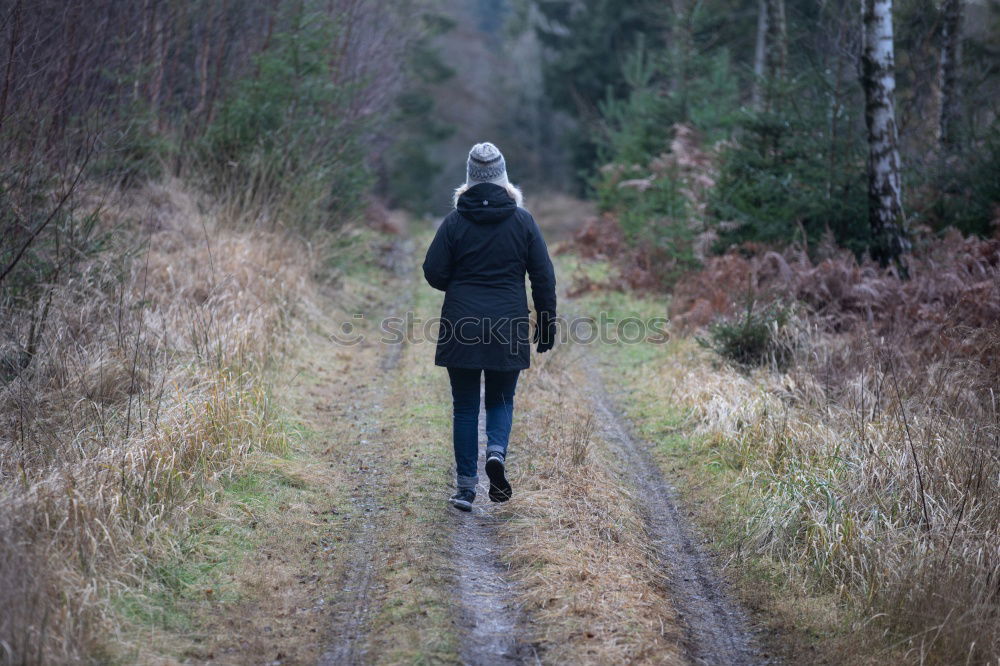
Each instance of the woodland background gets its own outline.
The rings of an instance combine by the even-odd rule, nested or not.
[[[998,378],[1000,374],[1000,5],[994,0],[705,0],[473,0],[246,0],[1,0],[0,13],[0,550],[0,653],[26,663],[110,655],[104,628],[122,625],[121,591],[153,578],[206,493],[255,447],[282,451],[288,440],[275,426],[265,370],[281,355],[310,283],[349,264],[352,231],[365,225],[396,233],[389,208],[437,218],[446,213],[472,142],[492,139],[505,153],[512,181],[525,187],[530,207],[588,198],[597,210],[560,249],[611,268],[572,276],[570,296],[617,292],[650,296],[671,314],[677,335],[699,341],[713,359],[769,387],[768,400],[717,426],[719,441],[742,442],[740,469],[751,479],[740,530],[748,550],[773,556],[872,621],[889,638],[934,634],[931,658],[985,663],[1000,654],[1000,531]],[[772,419],[777,404],[801,411],[781,427]],[[752,382],[733,404],[748,405]]]

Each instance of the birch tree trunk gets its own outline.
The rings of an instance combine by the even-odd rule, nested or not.
[[[775,89],[784,78],[787,61],[787,29],[784,0],[759,0],[754,66],[755,80],[752,95],[754,109],[758,111],[770,111],[773,105]]]
[[[905,272],[902,256],[909,248],[901,200],[900,163],[898,148],[898,132],[895,118],[894,97],[895,87],[892,0],[862,0],[863,41],[862,46],[862,82],[866,103],[865,114],[868,133],[868,198],[869,218],[872,234],[872,256],[885,266],[892,261]]]
[[[941,147],[946,150],[954,149],[958,143],[959,125],[961,110],[961,93],[959,89],[959,73],[961,65],[961,33],[963,10],[963,0],[944,0],[942,8],[942,28],[939,70],[939,87],[940,101],[938,134]]]
[[[759,113],[763,108],[763,101],[764,95],[763,91],[766,66],[768,0],[758,0],[758,16],[755,46],[754,67],[754,81],[752,91],[752,108]]]

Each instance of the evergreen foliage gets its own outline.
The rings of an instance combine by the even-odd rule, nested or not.
[[[583,4],[572,0],[537,0],[536,6],[543,18],[536,29],[543,45],[550,52],[543,69],[546,91],[554,108],[569,112],[580,121],[577,129],[568,133],[566,139],[570,146],[574,166],[584,177],[598,158],[598,145],[591,128],[600,118],[599,104],[608,99],[622,99],[630,94],[631,84],[622,77],[623,60],[641,43],[658,50],[663,47],[665,26],[661,5],[650,0],[597,0]]]
[[[450,136],[455,129],[441,121],[437,112],[435,87],[446,84],[455,74],[454,69],[444,62],[434,44],[435,39],[447,35],[454,27],[454,20],[440,14],[428,13],[421,17],[422,27],[420,37],[414,40],[406,59],[409,84],[397,99],[397,107],[390,120],[395,137],[386,154],[385,181],[382,188],[390,204],[419,213],[428,211],[433,196],[432,183],[442,166],[432,158],[430,149]]]
[[[707,337],[696,338],[699,344],[714,351],[724,358],[740,366],[746,367],[766,365],[783,369],[791,358],[791,350],[785,330],[790,318],[790,308],[774,303],[757,308],[753,299],[748,297],[746,308],[739,316],[714,322],[708,328]]]
[[[575,115],[582,132],[568,141],[575,147],[576,166],[586,177],[603,210],[614,212],[630,242],[684,257],[689,232],[715,228],[718,250],[749,242],[777,248],[801,239],[811,248],[827,237],[861,257],[874,243],[868,219],[864,107],[859,80],[860,19],[853,4],[840,1],[823,4],[786,0],[788,62],[777,79],[756,81],[753,66],[758,3],[747,0],[713,0],[707,3],[581,2],[539,0],[534,2],[544,19],[538,30],[548,50],[546,81],[554,102]],[[904,212],[910,224],[940,231],[950,226],[979,235],[992,235],[999,198],[995,103],[996,55],[986,36],[995,26],[989,23],[965,36],[961,51],[984,72],[970,85],[971,69],[966,67],[959,86],[966,99],[959,144],[950,154],[938,154],[934,143],[941,9],[927,0],[896,1],[897,96],[904,175]],[[674,126],[679,123],[696,128],[708,147],[715,145],[717,171],[704,214],[678,193],[685,188],[655,178],[648,186],[620,188],[620,181],[649,177],[648,165],[670,150]],[[761,108],[751,108],[751,88],[762,86],[768,98]],[[975,11],[999,24],[995,10],[983,7]],[[684,234],[663,234],[665,219]]]
[[[277,198],[293,220],[312,225],[345,218],[357,210],[372,179],[365,163],[362,142],[366,128],[364,119],[352,118],[353,85],[335,85],[328,50],[340,27],[323,13],[299,5],[287,19],[287,29],[274,37],[274,45],[256,57],[254,71],[237,82],[202,139],[202,159],[212,167],[213,180],[224,187],[243,186]]]
[[[745,113],[740,140],[723,153],[720,179],[712,195],[712,213],[715,219],[735,224],[720,227],[719,249],[749,241],[774,245],[787,243],[804,231],[810,244],[814,244],[828,233],[841,245],[859,254],[867,248],[868,232],[865,169],[863,146],[857,134],[832,134],[830,126],[816,123],[820,111],[805,104],[799,115],[791,105],[790,112]]]

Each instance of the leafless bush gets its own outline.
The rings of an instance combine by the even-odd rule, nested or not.
[[[304,209],[331,227],[339,223],[335,198],[355,194],[365,162],[383,145],[376,141],[344,158],[348,136],[375,139],[406,73],[400,62],[413,32],[411,11],[419,2],[382,5],[354,0],[175,2],[167,0],[11,0],[0,7],[0,271],[0,655],[15,663],[60,663],[103,655],[118,618],[110,609],[117,590],[171,548],[170,536],[252,449],[280,450],[285,440],[274,422],[262,369],[281,351],[285,333],[308,294],[312,255],[285,232]],[[276,108],[236,93],[261,89],[262,69],[288,44],[316,49],[315,90],[330,92],[334,105],[315,104],[316,117],[295,116],[304,105],[293,95],[278,96]],[[242,112],[276,114],[273,127],[250,124],[240,162],[230,163],[208,139],[234,105]],[[327,170],[308,180],[310,157],[322,153],[340,160],[337,180]],[[177,177],[214,186],[212,198],[195,199]],[[263,159],[257,148],[270,140],[279,146],[275,159]],[[330,40],[295,32],[320,25]]]
[[[411,21],[420,1],[398,3],[389,9],[356,0],[318,0],[178,3],[161,0],[70,0],[12,0],[0,7],[0,150],[6,159],[0,169],[0,281],[4,297],[26,308],[47,298],[39,289],[69,279],[74,263],[96,249],[85,224],[99,207],[81,208],[75,194],[79,183],[139,184],[166,172],[216,184],[221,197],[240,209],[230,214],[263,217],[274,226],[290,226],[308,213],[312,223],[338,224],[337,214],[359,197],[366,165],[385,145],[377,137],[406,76],[401,62],[417,32]],[[276,83],[308,79],[295,57],[313,51],[311,81],[305,89],[278,90],[269,98],[259,91]],[[269,156],[257,149],[269,141],[278,145]],[[43,304],[36,314],[41,328],[46,310]],[[10,284],[26,287],[29,293],[13,293]],[[31,357],[32,341],[18,341]]]

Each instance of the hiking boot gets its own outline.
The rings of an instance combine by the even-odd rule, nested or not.
[[[507,502],[512,496],[512,488],[505,475],[505,460],[502,454],[494,451],[488,455],[485,465],[485,470],[490,482],[489,495],[490,500],[494,502]]]
[[[459,488],[457,492],[449,499],[449,503],[458,509],[466,512],[471,511],[476,494],[472,489],[466,488]]]

